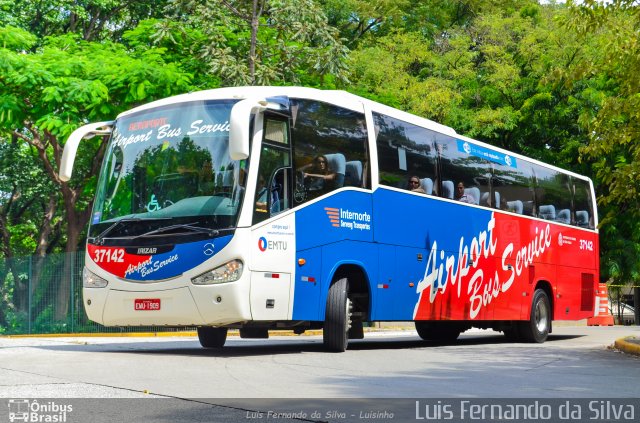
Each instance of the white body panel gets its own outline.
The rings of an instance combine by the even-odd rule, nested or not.
[[[251,257],[251,304],[252,316],[254,320],[288,320],[292,319],[294,285],[292,281],[295,275],[295,255],[296,251],[295,236],[295,213],[285,212],[255,227],[251,233],[250,253]],[[273,301],[273,307],[267,306],[267,301]]]
[[[84,288],[83,293],[85,308],[90,319],[107,326],[120,325],[164,325],[179,326],[202,325],[222,325],[252,320],[249,300],[251,272],[247,247],[250,242],[250,230],[239,228],[228,245],[210,259],[180,276],[166,280],[154,282],[134,282],[108,275],[109,283],[106,288]],[[201,286],[192,285],[191,279],[234,259],[240,259],[246,265],[241,278],[235,282]],[[161,299],[161,307],[159,311],[135,310],[133,305],[134,299]],[[85,262],[88,269],[96,274],[106,276],[87,254]]]

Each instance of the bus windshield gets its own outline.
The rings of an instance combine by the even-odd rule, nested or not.
[[[230,112],[236,100],[179,103],[126,115],[117,120],[105,156],[98,184],[89,237],[138,237],[150,231],[157,233],[159,228],[185,226],[214,229],[227,229],[235,226],[242,198],[246,161],[232,161],[228,154]]]

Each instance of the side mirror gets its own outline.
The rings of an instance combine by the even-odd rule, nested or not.
[[[290,113],[290,105],[288,97],[281,97],[255,98],[251,98],[240,101],[234,105],[231,111],[230,116],[229,151],[231,160],[243,160],[248,158],[250,153],[249,144],[251,115],[255,113],[260,113],[267,109],[284,114]]]
[[[250,151],[249,147],[250,127],[250,119],[252,114],[265,110],[268,104],[265,99],[246,99],[240,101],[234,105],[231,111],[230,116],[229,151],[230,158],[233,160],[243,160],[248,158]]]
[[[71,177],[78,146],[82,139],[89,139],[97,135],[107,135],[111,134],[114,121],[104,121],[85,125],[75,130],[69,137],[64,147],[62,158],[60,164],[59,177],[64,182],[68,181]]]

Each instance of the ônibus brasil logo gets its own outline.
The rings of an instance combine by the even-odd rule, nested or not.
[[[36,399],[32,400],[24,399],[8,399],[9,417],[9,422],[50,422],[63,423],[67,421],[68,416],[73,410],[73,405],[54,401],[40,402]]]

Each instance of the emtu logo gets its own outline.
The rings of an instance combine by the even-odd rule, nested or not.
[[[268,250],[273,251],[286,251],[288,247],[287,242],[282,240],[274,241],[273,240],[267,241],[266,237],[261,237],[258,241],[258,247],[261,252],[264,252]]]
[[[325,207],[325,210],[329,219],[330,220],[333,227],[340,227],[340,210],[337,208],[333,208]]]
[[[261,237],[258,241],[258,247],[262,253],[263,252],[266,251],[267,247],[267,241],[265,237]]]

